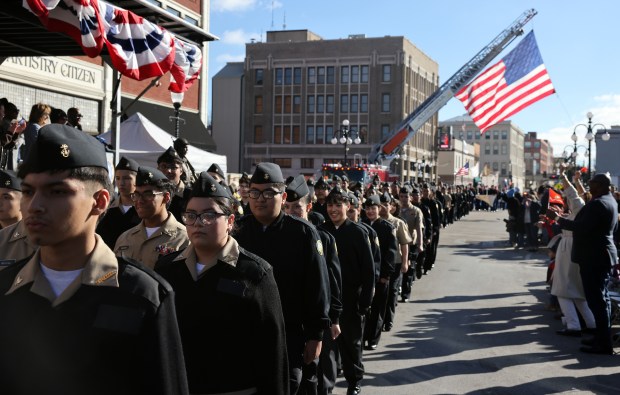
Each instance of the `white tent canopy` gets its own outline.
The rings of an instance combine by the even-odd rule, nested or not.
[[[157,126],[140,113],[135,113],[126,120],[121,123],[120,136],[120,145],[119,154],[135,160],[141,165],[153,167],[157,167],[157,158],[169,147],[173,145],[174,137]],[[214,163],[218,164],[222,170],[226,173],[227,169],[226,162],[226,156],[214,154],[189,145],[187,156],[197,173],[205,171]],[[99,136],[109,144],[113,144],[112,133],[109,131]]]

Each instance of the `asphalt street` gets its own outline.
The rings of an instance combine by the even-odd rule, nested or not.
[[[555,331],[562,328],[562,324],[548,308],[549,295],[545,281],[548,259],[545,251],[531,252],[508,247],[503,219],[507,217],[506,211],[488,212],[474,212],[442,231],[436,265],[434,269],[414,284],[412,299],[408,304],[399,303],[393,330],[384,333],[376,351],[364,351],[365,377],[362,383],[362,394],[540,394],[620,394],[620,355],[610,356],[584,354],[579,351],[580,338],[558,336]],[[346,394],[346,383],[340,378],[334,394]]]

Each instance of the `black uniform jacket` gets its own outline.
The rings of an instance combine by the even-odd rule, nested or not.
[[[573,231],[573,243],[571,253],[571,259],[582,267],[600,270],[610,270],[617,260],[617,251],[613,239],[613,233],[618,225],[618,206],[610,192],[606,194],[592,199],[580,210],[572,221],[567,219],[559,218],[558,223],[562,229],[567,229]]]
[[[359,312],[366,312],[371,304],[373,295],[375,280],[375,274],[374,263],[367,231],[361,226],[347,219],[337,229],[331,221],[328,221],[320,227],[332,234],[336,240],[337,249],[342,273],[342,291],[343,309],[348,310],[357,308]],[[357,306],[350,305],[351,302],[357,303]]]
[[[184,250],[167,256],[158,261],[156,271],[169,281],[176,293],[177,314],[185,356],[190,392],[194,394],[224,393],[252,389],[258,394],[284,394],[288,392],[288,367],[282,309],[272,267],[262,259],[240,248],[232,236],[215,260],[199,274],[196,270],[196,254],[191,246]]]
[[[169,284],[154,272],[119,258],[97,236],[97,245],[83,271],[57,298],[40,268],[40,252],[36,253],[31,259],[20,261],[0,272],[0,373],[0,393],[14,395],[61,394],[65,395],[104,394],[188,394],[184,362],[175,311],[174,294]]]
[[[321,214],[325,219],[329,218],[327,211],[327,202],[321,203],[317,201],[313,203],[312,207],[312,211]]]
[[[127,230],[139,224],[141,221],[134,207],[131,207],[127,212],[123,213],[122,209],[119,206],[119,198],[117,198],[110,206],[103,217],[101,219],[97,226],[96,232],[101,236],[103,240],[109,248],[114,249],[115,243],[119,236]]]
[[[368,234],[368,238],[370,242],[370,246],[373,258],[374,265],[375,271],[375,282],[378,282],[381,274],[381,251],[379,245],[379,239],[376,231],[367,223],[362,220],[356,224],[365,229]]]
[[[191,194],[191,188],[187,187],[181,180],[181,184],[177,188],[177,192],[173,194],[168,209],[168,211],[174,215],[178,222],[182,223],[182,215],[185,210],[186,206]]]
[[[265,227],[252,215],[242,217],[234,236],[240,246],[264,259],[272,266],[282,303],[282,309],[285,317],[287,341],[297,344],[310,340],[322,340],[323,330],[329,327],[329,281],[322,243],[315,228],[304,220],[287,215],[282,212],[269,226]],[[290,355],[303,350],[288,350]]]
[[[377,234],[381,259],[379,277],[388,280],[395,270],[395,259],[398,252],[398,244],[395,233],[395,227],[387,221],[383,219],[378,219],[371,223],[367,218],[366,223],[370,225],[375,230]]]
[[[342,280],[341,269],[337,251],[335,238],[328,232],[322,229],[317,229],[323,244],[325,258],[328,271],[330,286],[330,302],[329,317],[332,324],[338,324],[340,315],[342,311],[342,302],[341,298],[342,284]]]

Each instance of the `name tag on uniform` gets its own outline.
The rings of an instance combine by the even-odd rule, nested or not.
[[[227,279],[220,279],[217,286],[217,291],[219,292],[226,293],[232,295],[241,297],[245,296],[245,292],[247,288],[244,284],[239,282]]]
[[[0,260],[0,267],[5,267],[10,265],[16,262],[16,260],[12,259],[9,259],[5,260]]]

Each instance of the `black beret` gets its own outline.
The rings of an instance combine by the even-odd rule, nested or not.
[[[384,192],[384,193],[380,195],[380,199],[381,203],[389,203],[392,201],[392,197],[391,196],[388,192]]]
[[[41,128],[28,157],[22,165],[19,172],[20,176],[30,173],[38,173],[53,170],[65,170],[83,167],[100,167],[108,170],[108,165],[104,146],[95,138],[73,127],[59,124],[49,124]]]
[[[248,173],[244,172],[243,171],[242,175],[239,180],[239,183],[250,183],[250,175]]]
[[[183,163],[183,162],[182,158],[178,155],[177,151],[172,147],[169,147],[166,151],[159,156],[157,160],[157,164],[164,163],[175,163],[173,162]]]
[[[411,187],[408,185],[404,185],[406,186],[401,187],[399,191],[399,194],[407,194],[411,193]]]
[[[357,196],[353,193],[348,193],[348,197],[351,204],[353,206],[356,208],[360,207],[359,206],[359,200]]]
[[[377,195],[372,195],[365,200],[364,205],[365,207],[376,206],[380,206],[381,204],[380,197]]]
[[[269,162],[260,162],[257,166],[250,180],[251,183],[258,184],[280,183],[284,183],[283,176],[280,168],[277,164]]]
[[[310,187],[314,187],[315,185],[315,183],[313,179],[312,178],[308,178],[306,181],[307,186]]]
[[[115,170],[128,170],[137,172],[139,167],[139,163],[134,160],[123,156],[124,157],[121,157],[118,163],[115,168]]]
[[[11,190],[21,191],[21,179],[17,177],[16,173],[11,170],[0,170],[0,188],[13,189]]]
[[[300,199],[305,196],[309,194],[309,190],[305,180],[304,176],[300,174],[293,179],[286,188],[287,195],[286,200],[288,202],[292,202]]]
[[[286,178],[285,183],[286,185],[287,183],[287,185],[291,183],[295,178],[294,176],[290,176]]]
[[[191,197],[217,198],[222,197],[227,198],[231,198],[230,192],[227,186],[221,184],[217,181],[207,172],[201,172],[197,180],[192,184],[192,190],[190,196]]]
[[[413,189],[412,187],[411,194],[418,194],[420,193],[418,188],[417,187],[414,187]]]
[[[221,168],[220,168],[218,164],[214,163],[208,168],[207,172],[216,174],[222,178],[224,179],[225,177],[225,175]]]
[[[323,177],[320,177],[318,181],[316,181],[315,186],[314,184],[315,189],[328,189],[330,188],[329,184],[325,181]]]
[[[136,186],[155,185],[159,181],[163,180],[168,181],[168,179],[162,172],[157,169],[144,166],[138,168],[136,179]]]
[[[341,177],[337,175],[333,175],[332,179],[334,182],[338,182],[342,181],[342,178]]]
[[[343,188],[336,186],[330,191],[328,195],[328,199],[331,197],[338,197],[342,196],[343,197],[348,198],[348,194]]]

